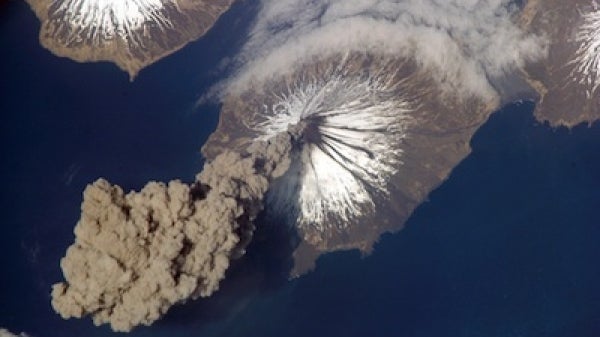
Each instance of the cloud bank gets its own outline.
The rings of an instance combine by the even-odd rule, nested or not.
[[[512,73],[527,62],[545,56],[546,44],[542,37],[525,34],[513,20],[519,9],[508,0],[313,0],[262,0],[260,12],[250,33],[249,40],[238,59],[239,71],[226,86],[229,92],[243,90],[257,80],[268,80],[272,76],[290,71],[315,57],[349,51],[362,51],[412,57],[425,69],[431,72],[440,84],[462,88],[467,92],[486,97],[494,96],[493,80]]]

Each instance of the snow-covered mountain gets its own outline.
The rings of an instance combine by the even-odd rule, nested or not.
[[[142,68],[179,49],[189,42],[198,38],[207,32],[214,24],[221,14],[229,8],[233,0],[46,0],[28,0],[42,22],[40,37],[41,43],[55,54],[71,58],[79,62],[98,61],[112,61],[128,73],[132,80]]]

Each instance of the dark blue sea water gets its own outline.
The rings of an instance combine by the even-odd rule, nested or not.
[[[261,336],[303,336],[501,337],[600,337],[600,125],[555,130],[534,121],[532,103],[511,104],[498,112],[480,129],[472,141],[473,153],[454,170],[449,180],[431,194],[428,201],[417,209],[402,232],[384,236],[371,256],[362,257],[356,252],[333,253],[320,258],[315,271],[294,281],[286,280],[285,236],[271,229],[259,232],[246,257],[234,264],[220,292],[211,298],[177,307],[153,327],[136,329],[131,336]],[[0,326],[16,332],[25,331],[36,337],[114,336],[107,327],[94,327],[89,319],[64,321],[52,311],[49,302],[50,285],[63,279],[58,263],[73,238],[72,230],[79,215],[80,196],[86,184],[101,176],[128,189],[141,187],[147,180],[192,179],[203,163],[198,150],[217,124],[218,106],[195,107],[195,100],[217,79],[220,61],[236,52],[254,8],[250,2],[240,3],[203,39],[143,71],[134,83],[111,64],[80,64],[53,56],[37,44],[38,21],[20,0],[0,7],[0,136],[2,187],[1,193],[0,276]]]

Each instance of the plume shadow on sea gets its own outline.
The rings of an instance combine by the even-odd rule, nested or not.
[[[187,112],[190,116],[181,116],[179,109],[192,102],[226,72],[227,68],[219,68],[222,59],[236,55],[241,47],[257,11],[258,3],[246,0],[236,1],[230,10],[221,17],[210,32],[197,41],[143,70],[133,84],[129,83],[124,72],[108,62],[80,63],[53,55],[38,44],[39,23],[25,2],[0,0],[0,26],[10,32],[21,31],[8,39],[4,31],[0,39],[7,48],[4,70],[14,64],[14,72],[7,73],[11,80],[13,100],[5,99],[2,106],[21,113],[18,119],[5,116],[6,125],[19,124],[18,131],[30,127],[22,138],[8,138],[3,149],[13,146],[16,151],[31,152],[28,156],[32,160],[19,162],[20,170],[11,172],[7,162],[4,169],[19,181],[28,181],[21,190],[34,191],[26,202],[42,204],[38,200],[52,200],[36,211],[17,218],[17,213],[10,213],[6,226],[18,228],[3,240],[10,240],[9,253],[18,252],[19,256],[5,255],[14,275],[4,278],[2,283],[10,284],[20,275],[29,275],[13,282],[22,285],[23,291],[14,292],[12,287],[3,287],[7,292],[0,295],[7,314],[2,313],[2,327],[24,330],[35,336],[42,336],[52,330],[51,336],[101,336],[111,333],[109,326],[95,327],[89,318],[78,320],[64,320],[52,310],[49,293],[52,284],[63,278],[59,262],[73,238],[73,227],[79,214],[82,191],[86,185],[101,175],[123,184],[125,190],[139,190],[147,180],[167,181],[178,178],[189,182],[202,167],[199,150],[206,137],[217,125],[205,115],[217,115],[219,107],[214,105],[197,109],[192,104]],[[14,104],[17,99],[41,93],[54,98],[40,105],[42,113]],[[37,167],[37,161],[47,161],[44,170],[45,183],[38,183],[37,171],[27,169]],[[28,137],[33,140],[43,138],[43,146],[35,147],[27,142],[23,145],[18,142]],[[3,201],[17,187],[9,185],[2,196]],[[93,151],[81,155],[89,142],[95,143]],[[151,328],[141,328],[134,333],[147,334]],[[85,111],[69,108],[74,106],[87,106]],[[28,88],[22,94],[12,88]],[[81,87],[82,79],[90,86]],[[60,148],[59,154],[48,150]],[[15,62],[19,57],[26,61]],[[12,137],[13,132],[2,136]],[[69,165],[82,167],[72,169]]]
[[[207,298],[201,298],[189,302],[184,305],[175,306],[160,320],[155,325],[165,328],[176,326],[188,328],[192,327],[200,329],[213,323],[225,321],[234,318],[237,313],[242,311],[253,299],[275,291],[288,283],[293,264],[292,255],[298,244],[299,240],[295,227],[286,225],[284,221],[276,219],[262,211],[255,223],[257,228],[253,238],[246,250],[246,254],[237,260],[233,260],[225,279],[221,282],[219,291]]]
[[[213,323],[228,319],[244,308],[251,299],[279,288],[287,282],[293,265],[292,254],[297,245],[298,236],[294,228],[284,225],[283,221],[277,220],[263,212],[255,221],[256,229],[252,241],[246,249],[246,254],[238,259],[232,260],[225,279],[220,283],[220,290],[210,297],[190,301],[185,304],[172,307],[166,315],[153,325],[163,328],[178,327],[201,329]],[[207,55],[210,61],[205,60],[199,65],[207,75],[199,79],[201,87],[208,87],[221,78],[226,78],[232,69],[231,56],[236,54],[242,46],[249,31],[253,20],[259,9],[258,2],[243,0],[234,2],[230,10],[223,14],[211,31],[196,43],[208,46]],[[185,49],[172,56],[186,60]],[[161,61],[146,71],[148,76],[155,68],[161,68]],[[172,65],[177,60],[164,62]],[[213,106],[212,102],[203,102]]]

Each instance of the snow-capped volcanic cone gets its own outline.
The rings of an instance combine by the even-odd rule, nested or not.
[[[546,35],[550,42],[548,58],[526,68],[530,84],[540,93],[540,102],[536,110],[536,115],[540,120],[547,121],[553,125],[564,125],[570,127],[583,122],[590,123],[600,118],[600,6],[596,0],[574,0],[570,1],[556,0],[530,0],[522,13],[523,24],[532,32]]]
[[[382,233],[400,229],[415,207],[423,201],[428,193],[445,179],[453,167],[470,152],[469,141],[475,131],[488,117],[497,101],[485,102],[479,98],[441,88],[431,75],[421,69],[411,60],[396,56],[384,56],[355,53],[322,57],[297,67],[288,74],[258,82],[245,92],[229,95],[225,100],[218,129],[203,148],[204,155],[211,159],[227,148],[240,149],[259,139],[268,139],[288,129],[301,135],[294,147],[289,171],[270,185],[266,210],[273,219],[295,226],[302,241],[295,252],[295,268],[291,273],[300,274],[312,267],[317,257],[323,252],[357,248],[367,253]]]
[[[214,24],[221,14],[229,8],[234,0],[27,0],[41,22],[40,40],[42,45],[57,55],[67,57],[80,62],[105,61],[113,62],[130,75],[132,80],[142,68],[181,48],[188,43],[204,35]]]

